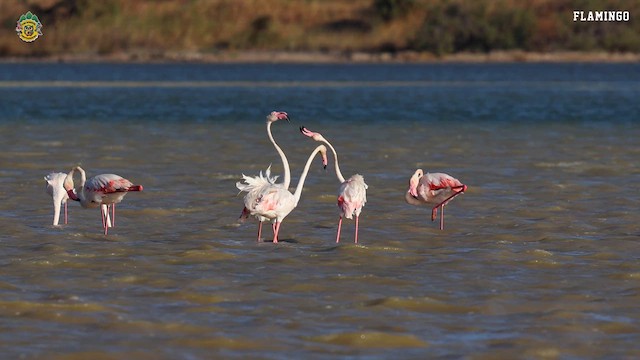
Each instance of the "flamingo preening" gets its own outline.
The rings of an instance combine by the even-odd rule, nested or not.
[[[455,197],[463,193],[467,190],[467,186],[463,184],[458,180],[447,174],[441,173],[424,173],[422,169],[417,169],[411,178],[409,184],[409,188],[404,196],[407,203],[418,206],[435,204],[432,209],[431,221],[435,221],[437,214],[437,209],[440,208],[440,230],[444,230],[444,206]]]
[[[327,164],[326,149],[325,145],[320,145],[313,150],[306,163],[295,191],[293,194],[282,184],[268,184],[263,182],[258,189],[253,182],[256,178],[247,177],[243,175],[244,183],[239,182],[235,184],[239,190],[248,192],[255,191],[255,199],[253,203],[249,204],[245,202],[246,210],[251,215],[271,220],[274,235],[273,242],[278,244],[278,236],[281,223],[297,205],[300,199],[303,187],[312,161],[317,153],[321,153],[323,165],[326,169]]]
[[[271,177],[270,166],[268,167],[264,177],[261,171],[260,175],[255,177],[250,177],[243,175],[246,184],[237,183],[236,186],[240,189],[241,185],[247,193],[244,198],[244,207],[240,217],[241,221],[247,218],[251,213],[248,209],[254,205],[258,196],[265,188],[276,184],[277,176]],[[270,140],[281,158],[283,164],[284,174],[284,182],[276,185],[282,186],[284,189],[288,189],[291,181],[290,167],[286,155],[276,142],[271,131],[271,124],[279,120],[289,120],[287,112],[273,111],[267,117],[267,133]],[[262,223],[268,219],[262,216],[256,214],[255,216],[259,222],[257,240],[259,243],[261,239]]]
[[[130,191],[143,191],[142,185],[135,185],[128,180],[118,175],[112,174],[100,174],[87,179],[85,171],[81,167],[76,166],[67,174],[64,183],[64,187],[69,197],[75,201],[79,201],[83,208],[93,208],[100,207],[104,234],[107,235],[109,227],[115,226],[115,204],[121,202],[125,195]],[[80,173],[81,177],[81,181],[79,186],[75,188],[73,178],[76,171]]]
[[[335,170],[338,180],[341,184],[338,192],[337,203],[340,210],[340,214],[337,231],[336,243],[339,243],[341,230],[342,218],[352,219],[355,215],[355,228],[354,243],[358,243],[358,230],[359,216],[366,202],[366,191],[369,187],[364,181],[363,175],[355,174],[346,180],[340,171],[337,152],[330,142],[325,139],[320,133],[310,131],[304,127],[300,127],[300,131],[305,135],[317,141],[325,143],[332,150],[334,157]]]
[[[68,224],[68,218],[67,201],[69,198],[63,184],[67,174],[59,172],[57,173],[51,173],[45,176],[44,178],[46,182],[46,191],[51,197],[52,195],[54,210],[53,225],[56,226],[59,224],[59,218],[62,204],[64,207],[64,224]]]

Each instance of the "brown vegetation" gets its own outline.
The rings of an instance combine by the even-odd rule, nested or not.
[[[0,19],[6,31],[0,32],[0,57],[104,57],[133,59],[202,58],[221,56],[231,60],[232,54],[249,52],[271,54],[278,52],[340,54],[352,57],[356,54],[378,54],[411,60],[465,53],[486,54],[507,51],[514,54],[570,51],[640,53],[640,21],[635,21],[634,15],[640,16],[640,3],[621,0],[501,0],[489,1],[467,0],[162,0],[111,0],[101,1],[79,0],[5,0],[0,3]],[[612,10],[625,10],[631,12],[631,22],[573,23],[572,10]],[[30,44],[23,43],[13,32],[18,17],[30,9],[43,23],[43,37]]]

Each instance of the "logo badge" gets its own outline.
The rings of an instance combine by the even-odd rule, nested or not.
[[[41,35],[43,35],[42,30],[42,25],[37,16],[33,14],[30,11],[25,14],[21,15],[17,23],[16,31],[18,36],[25,42],[32,42],[37,39]]]

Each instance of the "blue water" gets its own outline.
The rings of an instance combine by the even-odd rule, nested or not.
[[[261,116],[266,109],[285,108],[294,114],[315,119],[348,119],[352,121],[395,121],[466,122],[473,121],[530,122],[583,121],[630,122],[640,106],[635,99],[640,87],[640,70],[637,64],[516,64],[336,65],[231,64],[223,65],[193,64],[2,64],[0,74],[0,81],[18,81],[21,87],[1,88],[3,119],[38,120],[76,119],[109,120],[237,120]],[[115,81],[150,82],[133,87],[109,86],[57,87],[53,82],[48,88],[30,87],[28,81],[110,82]],[[203,82],[204,86],[189,86],[196,82]],[[160,81],[170,83],[158,86],[153,84]]]

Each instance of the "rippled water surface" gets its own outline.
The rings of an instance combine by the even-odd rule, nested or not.
[[[640,358],[640,216],[640,66],[636,64],[254,65],[0,64],[0,343],[4,357],[79,359],[238,358],[417,358],[530,359]],[[337,183],[332,162],[326,171],[313,162],[299,206],[283,221],[280,244],[255,243],[256,221],[237,223],[243,204],[235,186],[242,174],[254,175],[271,164],[275,174],[282,174],[282,164],[265,133],[265,116],[272,110],[287,110],[293,121],[273,124],[274,135],[290,158],[294,189],[307,156],[317,144],[298,133],[301,125],[323,133],[337,148],[345,176],[360,172],[370,187],[360,222],[360,245],[352,244],[353,222],[345,219],[341,244],[335,244]],[[118,209],[118,222],[107,237],[102,235],[98,211],[69,204],[70,224],[53,228],[51,198],[45,193],[43,176],[52,171],[66,171],[80,163],[90,174],[116,173],[144,186],[144,192],[128,194]],[[403,197],[414,169],[451,174],[469,186],[468,192],[449,203],[444,232],[429,220],[430,209],[407,206]]]

